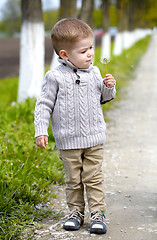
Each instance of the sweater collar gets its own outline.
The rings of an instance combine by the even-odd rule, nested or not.
[[[88,72],[92,69],[93,65],[92,63],[88,68],[84,69],[80,69],[75,66],[70,62],[59,57],[58,56],[58,61],[65,66],[67,66],[73,70],[74,71],[80,70],[81,71]]]

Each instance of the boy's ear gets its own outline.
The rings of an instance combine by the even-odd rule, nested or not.
[[[67,60],[68,60],[68,56],[66,50],[60,50],[59,55],[62,59]]]

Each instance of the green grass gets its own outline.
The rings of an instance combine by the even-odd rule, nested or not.
[[[54,139],[51,131],[49,130],[50,135],[49,140],[49,144],[46,151],[37,147],[34,142],[34,115],[33,113],[35,105],[35,100],[31,99],[27,99],[23,104],[16,103],[18,78],[1,80],[0,85],[2,92],[0,96],[0,177],[0,239],[19,239],[19,235],[25,227],[32,226],[40,219],[50,213],[50,211],[42,209],[38,210],[35,206],[41,202],[44,203],[54,196],[52,187],[52,183],[57,183],[61,184],[64,183],[64,174],[62,162],[59,160],[55,145]]]
[[[34,117],[35,99],[28,99],[22,103],[16,103],[18,81],[18,77],[5,80],[0,80],[0,87],[1,91],[0,98],[0,239],[20,239],[21,232],[26,228],[35,226],[38,221],[50,214],[50,210],[45,210],[44,208],[38,209],[37,206],[40,203],[45,203],[53,197],[55,197],[53,191],[53,184],[57,183],[62,184],[64,183],[64,173],[62,161],[60,161],[57,152],[51,129],[49,126],[49,144],[46,151],[37,147],[36,147],[34,139]],[[128,84],[129,80],[134,79],[134,71],[141,57],[148,45],[150,37],[148,37],[138,42],[130,49],[124,51],[122,55],[117,57],[112,57],[110,62],[108,65],[108,71],[114,75],[117,81],[117,96],[115,100],[103,106],[104,112],[116,104],[121,96],[121,89]],[[100,69],[102,76],[105,76],[105,66],[100,63],[100,48],[96,49],[95,60],[96,64]]]

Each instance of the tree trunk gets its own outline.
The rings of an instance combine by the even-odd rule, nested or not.
[[[77,1],[75,0],[60,0],[60,4],[59,15],[59,19],[66,18],[76,18],[77,16],[77,9],[76,5]]]
[[[108,32],[108,30],[110,26],[110,13],[109,15],[110,9],[110,0],[102,0],[102,6],[101,6],[103,14],[102,23],[103,28],[105,32]]]
[[[128,30],[129,26],[129,0],[117,0],[117,4],[118,20],[118,28],[120,32],[124,30]]]
[[[82,0],[82,5],[81,12],[79,18],[85,22],[92,28],[93,26],[93,16],[94,4],[94,0]]]
[[[111,47],[111,38],[110,34],[108,30],[109,30],[110,22],[110,0],[102,0],[101,3],[101,7],[103,15],[102,20],[102,26],[105,32],[105,33],[102,39],[101,54],[101,58],[107,57],[105,58],[110,59]]]
[[[35,97],[35,98],[39,96],[44,73],[44,26],[42,18],[42,9],[41,0],[21,0],[22,20],[21,34],[20,51],[20,62],[19,79],[18,98],[18,102],[24,101],[27,97]]]
[[[135,26],[134,25],[135,14],[136,8],[136,0],[131,0],[133,1],[129,1],[129,11],[128,22],[128,26],[129,30],[134,30]]]

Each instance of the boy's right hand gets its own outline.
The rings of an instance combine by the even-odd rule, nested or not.
[[[46,145],[48,144],[48,137],[44,135],[40,136],[39,135],[36,139],[36,145],[39,147],[46,149]]]

